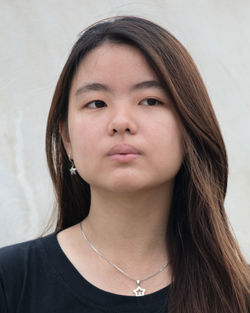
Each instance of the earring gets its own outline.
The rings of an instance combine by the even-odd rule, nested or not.
[[[76,175],[77,171],[77,170],[75,166],[74,162],[70,157],[69,155],[69,159],[71,163],[71,168],[69,170],[71,175]]]

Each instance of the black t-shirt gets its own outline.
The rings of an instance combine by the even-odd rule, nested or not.
[[[154,293],[140,297],[118,295],[101,290],[90,283],[79,273],[66,256],[62,250],[57,240],[56,231],[48,236],[34,240],[6,247],[0,249],[0,313],[87,313],[161,313],[166,312],[166,305],[169,287],[164,288]]]

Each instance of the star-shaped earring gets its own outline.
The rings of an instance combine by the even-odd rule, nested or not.
[[[76,175],[77,171],[76,166],[75,168],[74,161],[71,159],[69,159],[71,163],[70,174],[72,175]]]

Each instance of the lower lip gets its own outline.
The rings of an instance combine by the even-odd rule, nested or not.
[[[134,160],[138,158],[139,154],[115,154],[110,156],[111,159],[119,162],[129,162]]]

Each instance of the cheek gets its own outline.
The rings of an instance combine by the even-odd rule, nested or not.
[[[173,171],[178,171],[179,167],[180,167],[183,160],[184,154],[184,149],[182,133],[179,125],[176,119],[172,117],[167,117],[169,118],[159,122],[157,126],[152,130],[151,134],[153,134],[151,141],[153,143],[152,150],[156,152],[152,154],[157,158],[158,162],[164,165],[169,168],[173,167]]]
[[[96,138],[95,132],[90,128],[86,127],[83,127],[72,130],[71,139],[72,153],[74,160],[75,165],[77,169],[78,173],[87,183],[91,183],[92,172],[94,171],[97,164],[95,161],[97,152],[98,142]]]
[[[70,137],[72,150],[72,154],[75,160],[77,159],[80,160],[87,160],[88,158],[92,159],[91,158],[96,146],[98,143],[96,138],[100,138],[97,133],[98,131],[98,127],[93,125],[91,125],[83,120],[74,120],[71,125],[72,125],[69,130]]]

